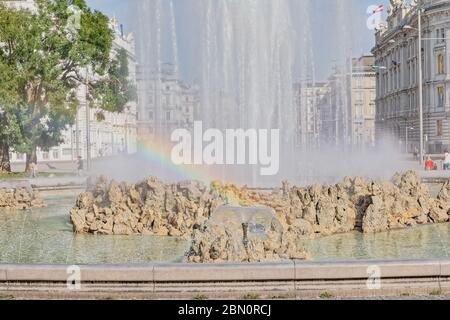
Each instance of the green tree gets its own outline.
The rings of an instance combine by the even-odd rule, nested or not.
[[[31,163],[36,161],[36,147],[46,150],[62,142],[62,132],[69,125],[73,124],[79,104],[76,93],[81,84],[87,85],[91,93],[89,97],[90,107],[116,112],[122,111],[127,102],[134,96],[134,89],[128,80],[128,69],[126,55],[121,51],[114,53],[112,47],[114,33],[109,26],[109,19],[100,12],[91,10],[83,0],[74,0],[72,6],[65,0],[36,0],[37,9],[34,13],[27,10],[17,10],[9,8],[0,3],[0,80],[0,105],[3,106],[0,120],[9,125],[0,127],[0,147],[3,162],[10,161],[6,155],[11,147],[27,154],[27,171]],[[1,167],[7,170],[9,165],[5,164]],[[91,76],[86,78],[87,70]]]

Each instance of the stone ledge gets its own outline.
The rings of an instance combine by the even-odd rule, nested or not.
[[[382,279],[437,278],[441,277],[445,278],[450,277],[450,260],[431,260],[421,261],[414,260],[410,261],[363,261],[341,262],[314,262],[290,261],[281,263],[221,264],[166,264],[132,265],[80,265],[82,281],[92,282],[119,283],[178,283],[249,282],[278,282],[324,281],[368,279],[368,266],[379,266]],[[19,282],[66,282],[68,275],[66,265],[0,265],[0,281]]]
[[[391,261],[384,260],[380,261],[365,261],[343,262],[309,262],[295,261],[296,275],[296,280],[313,280],[354,279],[366,279],[370,276],[369,271],[374,272],[368,269],[371,267],[379,267],[380,274],[381,278],[397,278],[420,277],[436,277],[440,276],[440,261],[417,261],[413,260],[407,261]],[[450,260],[448,263],[450,272]]]
[[[182,282],[186,281],[191,282],[233,281],[247,281],[294,280],[295,278],[294,263],[290,262],[285,263],[269,264],[260,263],[262,264],[253,263],[251,264],[220,264],[216,265],[206,264],[187,264],[177,265],[171,264],[155,266],[155,282]]]

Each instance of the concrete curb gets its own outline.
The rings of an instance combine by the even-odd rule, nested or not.
[[[94,282],[152,282],[159,283],[182,282],[228,282],[241,281],[245,282],[268,281],[346,280],[365,279],[369,277],[368,268],[375,266],[379,268],[381,279],[410,278],[450,277],[450,260],[412,260],[408,261],[363,261],[341,262],[316,262],[292,261],[277,263],[221,264],[160,264],[138,265],[79,265],[83,281]],[[67,265],[12,265],[0,264],[0,281],[33,282],[65,282],[68,276]]]
[[[371,261],[333,262],[289,261],[280,263],[240,264],[160,264],[138,265],[80,265],[81,286],[79,290],[70,289],[66,282],[72,274],[66,265],[0,265],[0,290],[23,296],[47,295],[51,297],[100,297],[104,295],[151,298],[176,298],[189,299],[199,295],[217,298],[241,298],[250,293],[268,297],[308,298],[321,296],[325,292],[333,296],[348,297],[369,297],[410,294],[428,295],[433,292],[450,293],[450,260]],[[373,289],[368,286],[373,269],[379,271],[381,287]]]

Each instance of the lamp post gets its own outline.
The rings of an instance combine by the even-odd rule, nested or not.
[[[90,126],[90,117],[89,96],[89,71],[87,67],[86,68],[85,89],[85,96],[86,118],[86,168],[88,172],[91,170],[91,147]]]
[[[418,33],[418,58],[417,56],[418,62],[418,86],[419,86],[418,90],[419,98],[419,135],[420,135],[419,139],[420,151],[419,150],[420,158],[420,164],[423,165],[424,161],[424,134],[423,111],[423,85],[422,62],[422,33],[421,18],[423,9],[419,7],[417,11],[418,13],[418,28],[413,28],[412,26],[406,25],[402,28],[405,29],[416,30]]]

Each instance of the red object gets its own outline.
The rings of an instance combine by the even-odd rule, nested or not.
[[[430,159],[431,160],[427,160],[425,163],[425,169],[429,171],[435,170],[433,169],[435,168],[434,161]]]

